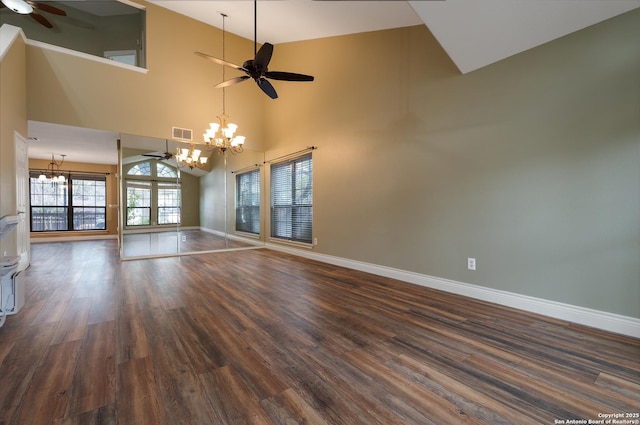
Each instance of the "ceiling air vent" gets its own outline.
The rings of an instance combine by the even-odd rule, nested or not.
[[[192,134],[192,130],[190,129],[181,128],[177,127],[172,127],[172,138],[181,140],[192,141],[193,139]]]

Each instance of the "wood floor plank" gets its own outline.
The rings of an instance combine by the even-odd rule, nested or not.
[[[166,425],[165,413],[157,385],[152,360],[147,357],[140,359],[132,359],[119,365],[117,369],[118,374],[116,400],[117,415],[119,424],[144,425]]]
[[[274,422],[266,413],[251,389],[247,385],[246,381],[241,376],[232,366],[224,366],[209,373],[199,375],[204,388],[209,389],[205,392],[217,416],[210,423],[236,424],[269,425],[281,422]]]
[[[36,372],[45,354],[56,325],[48,322],[37,326],[27,326],[24,330],[24,334],[15,339],[11,349],[0,365],[0,374],[2,385],[0,385],[0,422],[4,421],[6,424],[10,424],[13,417],[23,401],[28,390],[35,379],[39,379]],[[0,329],[0,335],[4,336],[4,330]]]
[[[81,340],[85,335],[88,323],[89,312],[91,304],[90,298],[71,298],[63,317],[58,323],[52,340],[52,344],[60,343],[66,341]]]
[[[202,373],[223,366],[226,360],[221,348],[217,342],[209,336],[208,329],[200,325],[199,320],[193,317],[187,309],[183,308],[170,310],[167,314],[174,331],[174,335],[180,342],[186,355],[187,361],[196,374]]]
[[[350,396],[348,391],[344,391],[333,382],[329,382],[326,375],[318,374],[316,369],[309,365],[301,351],[312,348],[304,344],[282,344],[280,338],[271,338],[270,330],[258,329],[246,330],[245,339],[253,342],[252,347],[262,358],[270,359],[275,369],[279,370],[289,387],[310,406],[323,421],[335,425],[348,425],[354,423],[356,417],[362,423],[373,424],[378,423],[367,411],[356,404]],[[280,395],[270,398],[270,414],[273,418],[275,412],[280,412],[274,416],[285,414],[279,410],[287,407],[283,403],[276,400]]]
[[[53,422],[53,425],[118,425],[115,404],[111,404],[109,405],[103,406],[91,411],[86,412],[73,416],[68,416],[64,418],[61,418]]]
[[[115,403],[115,322],[101,322],[88,326],[87,334],[82,343],[77,366],[75,370],[67,413],[68,416],[73,416],[83,412],[92,411],[106,405],[111,405]],[[85,373],[92,370],[91,374]]]
[[[9,317],[0,331],[0,425],[37,423],[59,425],[100,424],[114,425],[241,424],[422,425],[460,423],[495,424],[551,424],[557,419],[597,419],[598,412],[635,412],[640,404],[640,340],[414,285],[266,249],[255,249],[159,259],[120,261],[117,241],[93,241],[33,244],[31,266],[26,272],[26,304],[19,314]]]
[[[146,357],[150,355],[150,349],[143,323],[143,318],[140,311],[135,304],[125,304],[120,307],[117,317],[116,324],[116,364],[120,364],[131,359],[137,359]]]
[[[35,425],[44,424],[64,417],[67,406],[72,383],[72,379],[81,345],[81,341],[76,340],[49,346],[35,373],[29,389],[25,395],[11,423],[17,425]]]
[[[326,425],[332,425],[327,422],[293,390],[287,389],[282,393],[262,401],[262,405],[272,418],[274,418],[275,423],[290,423],[303,424]]]
[[[640,392],[640,381],[636,382],[603,372],[599,376],[595,383],[595,385],[601,388],[607,389],[608,391],[607,395],[626,403],[630,406],[638,407],[637,403]],[[635,409],[630,408],[630,411]]]
[[[529,424],[534,425],[540,423],[540,418],[531,418],[524,415],[519,411],[513,409],[509,404],[503,403],[482,392],[470,387],[462,380],[441,372],[435,367],[426,362],[416,360],[402,354],[392,362],[387,362],[396,370],[409,374],[416,372],[413,376],[416,381],[421,383],[424,387],[448,400],[473,417],[477,417],[489,424],[515,424],[524,425]]]

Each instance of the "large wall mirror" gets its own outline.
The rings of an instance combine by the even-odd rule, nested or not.
[[[208,160],[203,166],[190,166],[176,160],[177,149],[190,149],[191,145],[187,142],[121,134],[119,152],[121,206],[120,211],[120,239],[121,255],[123,259],[148,258],[235,249],[249,249],[264,246],[264,221],[263,152],[247,149],[237,154],[221,153],[216,150],[206,150],[203,145],[195,145]]]

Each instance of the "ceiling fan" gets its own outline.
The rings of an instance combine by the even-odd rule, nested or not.
[[[29,0],[0,0],[0,8],[6,7],[19,14],[28,15],[42,25],[48,28],[53,28],[53,24],[37,11],[42,11],[61,16],[66,16],[66,12],[58,8],[45,3]]]
[[[150,157],[155,158],[159,160],[167,160],[173,157],[174,156],[173,154],[169,152],[168,145],[168,140],[165,140],[166,144],[165,151],[163,155],[153,154],[142,154],[142,156]]]
[[[242,66],[237,65],[227,61],[198,51],[194,52],[197,55],[221,65],[230,67],[245,73],[245,75],[221,82],[213,87],[218,88],[223,88],[246,80],[252,78],[257,84],[260,89],[272,99],[276,99],[278,96],[274,87],[267,79],[290,81],[314,81],[314,76],[295,73],[279,71],[269,71],[268,66],[273,53],[273,45],[269,43],[264,43],[258,51],[257,48],[257,1],[254,0],[254,59],[250,59],[244,62]]]

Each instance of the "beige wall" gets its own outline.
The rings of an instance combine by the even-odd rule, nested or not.
[[[248,81],[227,90],[227,113],[239,123],[253,149],[265,149],[266,160],[314,144],[314,236],[318,238],[317,252],[634,317],[640,317],[640,227],[639,94],[640,56],[635,40],[640,39],[640,11],[634,11],[471,73],[461,76],[424,26],[278,45],[270,69],[315,74],[314,83],[275,82],[280,99],[270,100]],[[193,55],[194,49],[219,55],[219,31],[149,4],[148,17],[148,71],[146,75],[27,47],[29,119],[166,138],[173,124],[193,129],[198,135],[220,110],[220,94],[210,87],[221,79],[220,68]],[[230,36],[227,59],[238,63],[252,56],[252,42]],[[208,189],[218,182],[215,171],[201,180],[201,198],[216,198]],[[218,211],[208,200],[201,204],[201,222],[219,219],[219,213],[203,218],[202,211]],[[478,271],[466,271],[466,257],[477,257]]]
[[[31,239],[48,238],[66,238],[73,236],[118,235],[118,209],[109,207],[110,205],[115,206],[119,205],[118,177],[118,167],[115,165],[73,162],[65,161],[60,171],[79,172],[104,173],[106,174],[107,201],[106,219],[106,230],[102,231],[60,232],[31,232]],[[29,160],[29,169],[45,170],[51,161],[33,158]]]
[[[81,58],[75,58],[63,53],[49,51],[34,47],[27,47],[29,119],[39,121],[112,131],[163,139],[171,137],[171,126],[194,129],[194,138],[200,141],[205,130],[222,110],[222,92],[212,87],[222,80],[221,66],[192,54],[195,50],[221,56],[222,44],[220,30],[150,4],[146,4],[147,8],[147,73],[141,73]],[[243,122],[242,129],[249,148],[261,149],[262,129],[262,109],[264,101],[248,82],[230,88],[227,92],[226,112],[236,122]],[[241,63],[253,54],[253,42],[228,34],[226,41],[227,60]],[[238,71],[228,70],[227,77],[231,78],[231,73]]]
[[[0,217],[7,215],[16,215],[16,180],[15,151],[15,133],[27,138],[27,118],[25,57],[26,47],[22,38],[18,37],[15,42],[6,53],[0,62],[0,198]],[[12,256],[17,255],[17,244],[16,233],[14,230],[10,235],[4,238],[0,244],[0,253]],[[5,29],[0,29],[0,37],[9,37]]]

